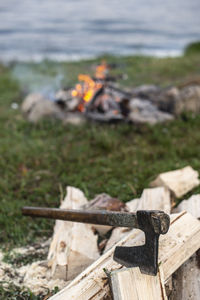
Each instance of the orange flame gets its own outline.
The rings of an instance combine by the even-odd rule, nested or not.
[[[95,77],[99,79],[105,79],[108,72],[109,68],[106,62],[107,61],[102,61],[101,65],[97,66],[96,69]]]
[[[79,111],[85,111],[84,104],[90,102],[94,96],[97,91],[101,88],[103,84],[94,80],[88,75],[83,74],[79,74],[78,78],[80,82],[82,82],[83,83],[76,84],[75,89],[73,89],[71,93],[72,97],[78,97],[82,99],[83,103],[80,103],[78,107]],[[103,60],[102,64],[96,67],[95,77],[98,79],[105,79],[108,72],[108,67],[107,63]]]

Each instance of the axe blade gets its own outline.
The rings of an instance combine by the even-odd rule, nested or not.
[[[158,249],[159,237],[160,233],[163,234],[168,230],[170,221],[169,216],[161,212],[160,217],[155,219],[155,211],[137,211],[137,217],[139,228],[144,232],[145,236],[145,244],[141,246],[125,247],[116,247],[114,254],[113,259],[119,263],[127,267],[139,267],[141,272],[145,274],[152,275],[156,276],[158,269]]]

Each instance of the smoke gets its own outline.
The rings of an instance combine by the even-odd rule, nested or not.
[[[40,93],[50,100],[54,100],[55,93],[63,86],[64,78],[63,70],[60,65],[53,65],[53,69],[49,70],[49,69],[45,62],[39,64],[21,63],[17,63],[13,66],[12,70],[12,74],[15,79],[20,83],[22,89],[25,94],[32,93]]]

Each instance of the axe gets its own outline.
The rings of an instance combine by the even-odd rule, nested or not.
[[[116,227],[126,227],[139,229],[143,231],[145,235],[145,245],[131,247],[117,246],[115,249],[113,259],[124,266],[129,267],[139,267],[141,272],[150,275],[156,275],[158,270],[158,254],[159,234],[166,234],[169,228],[170,222],[169,216],[162,211],[154,210],[139,210],[134,213],[99,210],[95,211],[89,210],[72,210],[52,208],[28,207],[23,207],[22,210],[23,215],[35,217],[39,217],[69,221],[102,225],[108,225]]]

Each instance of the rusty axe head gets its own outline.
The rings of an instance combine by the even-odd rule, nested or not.
[[[116,247],[114,254],[114,260],[123,265],[127,267],[139,267],[141,272],[146,274],[153,275],[157,275],[158,265],[158,240],[160,234],[164,234],[168,231],[170,222],[169,216],[163,212],[159,211],[141,211],[143,210],[137,212],[138,228],[144,232],[145,236],[145,244],[141,246],[129,247]]]

